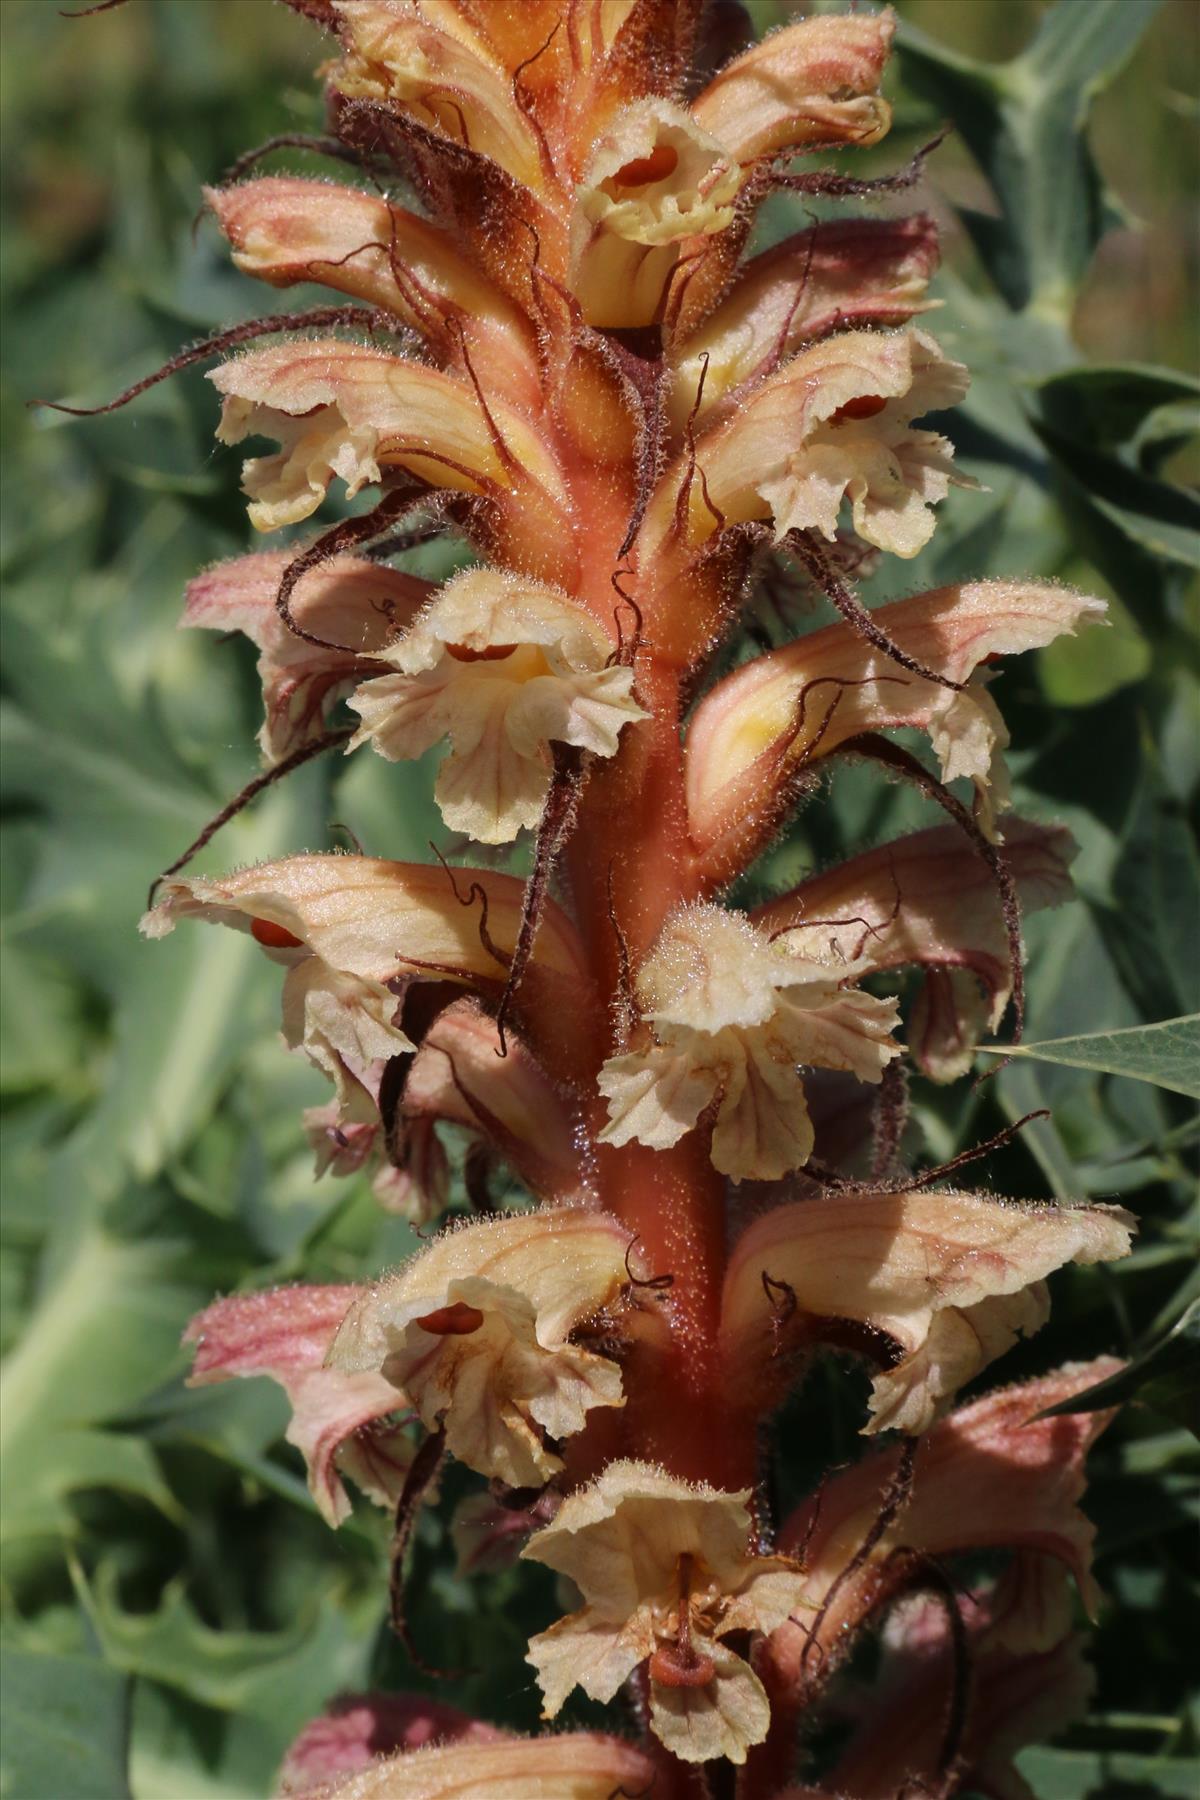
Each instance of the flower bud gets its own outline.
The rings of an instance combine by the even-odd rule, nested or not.
[[[873,144],[885,135],[891,123],[891,108],[877,90],[895,31],[895,18],[890,8],[878,13],[845,13],[804,19],[766,37],[723,69],[693,103],[692,111],[699,124],[719,138],[741,161],[840,143]]]

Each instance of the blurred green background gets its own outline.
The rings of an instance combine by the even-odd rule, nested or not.
[[[257,698],[249,647],[175,629],[186,579],[249,544],[233,453],[214,447],[212,389],[192,371],[111,418],[73,422],[25,410],[37,395],[98,403],[202,332],[279,304],[229,268],[211,223],[192,228],[201,184],[274,131],[320,128],[314,32],[272,0],[145,0],[86,22],[64,21],[49,0],[3,0],[3,176],[5,685],[3,713],[4,1099],[3,1696],[0,1791],[8,1800],[251,1800],[267,1791],[287,1740],[336,1690],[369,1685],[427,1687],[383,1627],[385,1523],[363,1506],[335,1539],[317,1518],[293,1453],[280,1443],[287,1407],[267,1382],[188,1392],[179,1331],[214,1292],[290,1279],[354,1279],[404,1257],[414,1240],[359,1184],[314,1184],[297,1114],[325,1096],[312,1073],[277,1047],[278,975],[242,938],[196,928],[149,947],[134,932],[147,884],[256,769]],[[893,167],[950,117],[959,126],[918,196],[947,226],[937,334],[975,372],[973,395],[949,427],[986,494],[954,493],[919,563],[875,578],[873,598],[974,574],[1055,574],[1109,597],[1115,628],[1013,665],[996,690],[1013,731],[1019,806],[1075,830],[1080,903],[1030,924],[1031,1040],[1132,1026],[1197,1011],[1197,858],[1186,819],[1197,786],[1196,506],[1180,486],[1196,468],[1195,134],[1200,14],[1192,1],[901,0],[896,131],[869,166]],[[991,1377],[1012,1380],[1065,1358],[1150,1347],[1195,1298],[1194,1108],[1158,1084],[1025,1061],[980,1090],[916,1083],[914,1155],[938,1161],[1041,1103],[1054,1115],[981,1173],[1002,1192],[1120,1197],[1144,1217],[1140,1246],[1128,1263],[1059,1277],[1052,1325]],[[1194,1795],[1200,1730],[1184,1647],[1200,1640],[1193,1532],[1197,1461],[1184,1398],[1151,1366],[1140,1396],[1095,1454],[1090,1499],[1107,1602],[1094,1645],[1099,1688],[1087,1720],[1021,1764],[1039,1797]],[[470,1708],[527,1728],[538,1710],[521,1662],[524,1636],[550,1613],[536,1570],[457,1583],[444,1526],[459,1478],[422,1524],[411,1587],[416,1635],[442,1659],[484,1669],[456,1690]],[[344,767],[309,766],[224,832],[198,868],[344,842],[330,822],[347,823],[371,852],[420,858],[438,827],[424,774],[363,756]],[[928,821],[911,796],[845,773],[775,854],[764,880]],[[797,1401],[795,1484],[854,1452],[862,1380],[830,1363]],[[804,221],[774,202],[763,227],[775,234]],[[764,30],[791,9],[752,8]],[[1093,95],[1092,160],[1080,130]],[[274,166],[327,171],[295,155]]]

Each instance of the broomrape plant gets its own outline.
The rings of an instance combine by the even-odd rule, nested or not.
[[[1037,1417],[1110,1371],[1092,1362],[956,1407],[956,1392],[1047,1317],[1052,1272],[1124,1256],[1133,1226],[1118,1206],[1025,1204],[902,1163],[906,1058],[937,1081],[963,1075],[982,1035],[1022,1021],[1020,912],[1065,900],[1072,845],[1064,830],[1010,815],[993,665],[1100,619],[1103,603],[1039,580],[967,581],[866,610],[852,581],[867,556],[914,557],[957,474],[950,441],[926,421],[962,398],[969,376],[921,325],[938,237],[928,216],[834,219],[745,257],[758,208],[781,185],[833,198],[912,185],[920,166],[868,183],[793,159],[878,142],[891,118],[880,88],[895,24],[888,10],[804,18],[712,68],[698,65],[699,0],[287,0],[325,34],[329,149],[355,166],[352,185],[239,171],[206,197],[240,268],[275,287],[322,282],[346,301],[237,328],[168,364],[235,349],[214,371],[223,444],[268,440],[242,467],[251,525],[266,535],[316,516],[331,488],[370,502],[306,544],[245,556],[196,577],[184,622],[248,635],[259,649],[270,777],[328,748],[400,761],[440,751],[435,797],[447,830],[487,846],[529,843],[529,874],[306,853],[207,879],[169,873],[142,924],[151,939],[194,919],[249,934],[281,971],[283,1039],[329,1081],[330,1101],[305,1116],[320,1171],[371,1170],[381,1203],[428,1227],[449,1201],[442,1122],[466,1128],[469,1216],[435,1233],[408,1264],[365,1286],[297,1286],[218,1299],[190,1325],[196,1383],[267,1374],[285,1387],[316,1504],[334,1527],[350,1514],[348,1483],[394,1514],[393,1619],[403,1632],[403,1554],[445,1457],[479,1477],[454,1526],[466,1569],[518,1555],[558,1572],[562,1605],[527,1650],[551,1721],[572,1692],[628,1703],[625,1729],[514,1737],[431,1700],[373,1696],[309,1728],[287,1759],[285,1792],[345,1796],[721,1796],[1021,1794],[1012,1751],[1073,1714],[1087,1694],[1067,1589],[1094,1604],[1081,1463],[1107,1416]],[[850,757],[919,787],[943,821],[820,873],[748,912],[729,896],[824,772]],[[784,1518],[772,1506],[772,1421],[822,1346],[853,1352],[871,1368],[865,1435],[891,1434]],[[801,1745],[859,1633],[882,1628],[889,1671],[819,1786],[795,1787]],[[835,617],[776,649],[754,648],[740,630],[756,581],[782,569]],[[388,561],[441,532],[463,540],[475,561],[438,588]],[[502,1161],[533,1196],[528,1209],[496,1212],[483,1176]],[[1009,1555],[967,1592],[945,1559],[980,1548]],[[880,976],[908,969],[918,984],[906,1018]],[[925,736],[939,772],[887,734],[902,726]]]

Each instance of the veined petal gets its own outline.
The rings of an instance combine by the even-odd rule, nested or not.
[[[755,1221],[734,1246],[722,1304],[721,1348],[733,1387],[758,1392],[777,1357],[780,1328],[799,1342],[822,1339],[823,1321],[838,1319],[861,1323],[891,1339],[905,1355],[876,1379],[869,1432],[892,1426],[914,1432],[926,1429],[947,1397],[1013,1341],[1017,1331],[1035,1329],[1044,1317],[1043,1296],[1026,1292],[1065,1262],[1094,1263],[1127,1255],[1133,1220],[1120,1207],[1020,1205],[981,1195],[914,1190],[906,1193],[857,1192],[816,1198],[778,1208]],[[787,1291],[795,1299],[791,1315],[781,1328],[777,1297]]]
[[[607,757],[615,753],[621,728],[648,716],[632,697],[633,670],[610,664],[612,644],[588,614],[559,591],[496,569],[472,568],[451,579],[398,642],[380,654],[380,663],[401,672],[365,683],[351,702],[364,721],[350,747],[369,739],[389,761],[420,755],[445,735],[453,747],[440,772],[435,795],[448,825],[487,843],[509,842],[521,828],[536,826],[551,783],[553,742],[565,742]]]
[[[566,505],[561,479],[538,434],[500,398],[490,404],[491,422],[469,382],[365,345],[331,340],[300,340],[278,344],[219,366],[209,377],[225,399],[218,440],[233,445],[251,435],[276,436],[284,447],[278,455],[247,462],[242,485],[252,500],[249,517],[260,531],[305,519],[317,509],[332,478],[339,476],[352,496],[390,467],[406,469],[436,487],[475,493],[507,489],[519,480],[540,485],[551,505]]]
[[[404,1404],[401,1395],[379,1375],[338,1373],[324,1368],[324,1358],[344,1317],[363,1291],[355,1286],[298,1286],[232,1296],[213,1303],[190,1322],[183,1341],[197,1345],[190,1384],[205,1385],[240,1376],[268,1375],[283,1387],[293,1408],[286,1439],[304,1454],[312,1494],[327,1522],[336,1527],[348,1516],[350,1505],[338,1471],[350,1474],[378,1504],[396,1504],[411,1457],[411,1442],[393,1429],[366,1429]]]
[[[680,431],[696,405],[702,369],[705,376],[695,422],[709,422],[722,408],[722,402],[744,383],[767,376],[805,342],[834,331],[864,326],[896,326],[937,303],[925,299],[927,287],[939,261],[936,223],[925,213],[905,218],[828,221],[790,237],[747,263],[718,307],[674,350],[670,402],[673,425]]]
[[[878,14],[846,14],[806,19],[772,34],[726,66],[692,104],[694,118],[744,162],[752,158],[842,142],[866,145],[878,141],[890,127],[891,108],[877,90],[895,31],[895,18],[890,8]]]
[[[656,1736],[678,1759],[695,1764],[723,1757],[736,1764],[744,1764],[748,1749],[766,1739],[770,1723],[770,1706],[764,1687],[748,1663],[722,1643],[714,1643],[704,1651],[713,1665],[713,1679],[704,1686],[666,1686],[654,1680],[650,1684],[650,1725]]]
[[[860,732],[895,726],[923,727],[938,743],[947,775],[967,775],[983,790],[994,777],[997,754],[1007,740],[978,674],[967,691],[955,693],[903,668],[841,621],[749,662],[717,685],[698,706],[688,731],[686,773],[690,827],[695,844],[704,850],[748,820],[805,755],[824,755]],[[1052,584],[1003,580],[953,585],[880,607],[875,615],[881,628],[915,660],[961,683],[992,658],[1042,646],[1104,614],[1104,603]]]
[[[528,402],[536,396],[536,358],[527,325],[506,295],[458,251],[451,234],[382,197],[338,184],[292,176],[268,176],[225,188],[205,188],[205,198],[231,245],[236,267],[278,288],[313,281],[392,312],[453,361],[459,351],[446,327],[454,320],[464,329],[481,377],[508,397]]]
[[[503,982],[504,970],[480,940],[478,910],[459,905],[444,869],[351,855],[299,855],[242,869],[219,879],[172,880],[163,884],[160,900],[141,922],[148,937],[165,936],[180,918],[201,918],[252,933],[255,922],[276,924],[299,941],[294,948],[272,948],[271,938],[258,934],[269,956],[289,962],[307,948],[331,967],[382,984],[402,974],[432,970],[451,979]],[[558,908],[547,908],[534,952],[534,968],[578,981],[587,973],[574,928]],[[488,931],[498,950],[511,954],[519,926],[524,883],[514,877],[472,871],[472,878],[488,900]]]
[[[623,1787],[630,1793],[640,1792],[655,1778],[651,1760],[629,1743],[600,1733],[574,1732],[529,1739],[506,1739],[501,1742],[440,1744],[382,1759],[345,1781],[311,1790],[304,1800],[406,1800],[527,1800],[542,1793],[556,1800],[608,1800]]]
[[[225,632],[242,631],[261,651],[257,670],[263,685],[265,720],[259,735],[265,758],[272,765],[321,734],[329,708],[356,682],[374,671],[371,654],[383,648],[394,633],[408,625],[431,593],[433,584],[385,565],[343,555],[303,575],[289,602],[292,615],[304,630],[346,650],[326,649],[303,640],[285,626],[276,609],[276,595],[293,553],[282,551],[249,555],[218,564],[189,583],[182,624]]]
[[[676,1049],[655,1045],[645,1051],[613,1057],[604,1064],[597,1081],[599,1091],[609,1103],[609,1120],[596,1141],[619,1147],[635,1140],[655,1149],[669,1149],[695,1126],[703,1109],[714,1099],[720,1084],[719,1070],[699,1062],[692,1047]]]

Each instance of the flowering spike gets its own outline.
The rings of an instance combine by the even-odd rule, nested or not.
[[[850,1642],[870,1622],[883,1630],[885,1683],[813,1795],[1010,1790],[1010,1744],[1082,1690],[1067,1634],[1068,1570],[1090,1605],[1090,1530],[1076,1506],[1096,1418],[1030,1418],[1096,1377],[1077,1368],[947,1414],[958,1389],[1046,1320],[1055,1271],[1125,1255],[1133,1222],[1115,1206],[1024,1204],[943,1188],[973,1152],[907,1176],[908,1058],[939,1081],[966,1071],[980,1037],[1023,1009],[1020,912],[1067,898],[1066,832],[1008,816],[1007,731],[988,686],[996,658],[1047,644],[1104,611],[1101,603],[1039,580],[967,581],[866,609],[852,586],[862,568],[924,551],[957,473],[950,441],[919,421],[962,400],[969,378],[925,330],[939,248],[933,218],[824,219],[738,266],[761,204],[778,191],[837,200],[913,186],[925,162],[865,180],[851,157],[887,132],[892,11],[821,12],[752,41],[743,7],[690,0],[287,0],[335,43],[325,76],[328,138],[274,137],[207,197],[239,269],[274,288],[317,281],[347,302],[230,327],[122,396],[219,349],[220,442],[270,441],[242,470],[252,525],[269,532],[317,515],[331,488],[374,498],[303,544],[218,565],[189,587],[184,623],[246,634],[259,652],[265,769],[198,839],[342,733],[332,710],[346,700],[359,723],[346,749],[410,763],[438,751],[434,795],[447,827],[483,846],[517,846],[508,870],[341,855],[298,854],[218,877],[165,878],[142,927],[153,938],[191,917],[239,929],[282,972],[284,1037],[332,1086],[304,1118],[319,1172],[369,1174],[378,1201],[419,1227],[455,1205],[470,1209],[393,1272],[355,1285],[289,1288],[217,1301],[192,1323],[196,1381],[265,1373],[284,1385],[317,1505],[333,1524],[347,1516],[346,1476],[394,1513],[392,1620],[403,1633],[403,1551],[443,1451],[463,1465],[455,1531],[464,1573],[525,1557],[576,1583],[578,1606],[536,1633],[528,1650],[551,1718],[576,1686],[605,1703],[627,1685],[639,1745],[594,1732],[510,1738],[437,1705],[367,1698],[311,1726],[288,1757],[284,1787],[315,1800],[680,1797],[735,1784],[691,1765],[743,1762],[746,1800],[783,1800],[799,1740]],[[747,912],[725,899],[835,754],[914,783],[950,820],[827,869]],[[896,1429],[904,1439],[826,1481],[773,1536],[762,1477],[774,1412],[822,1348],[865,1356],[873,1378],[865,1436]],[[760,568],[778,581],[827,602],[842,616],[755,656],[733,641]],[[284,145],[335,155],[357,169],[350,186],[248,170]],[[942,1560],[980,1549],[1011,1560],[966,1596]],[[444,534],[440,586],[386,562]],[[892,979],[905,969],[919,980],[902,1045]],[[885,733],[923,732],[938,772]],[[793,160],[836,147],[852,159],[836,171]]]

